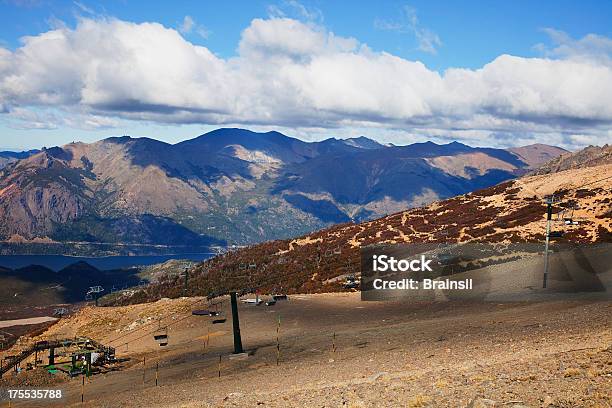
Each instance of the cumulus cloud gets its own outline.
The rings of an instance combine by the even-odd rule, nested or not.
[[[157,23],[133,23],[110,18],[81,19],[75,28],[60,27],[38,35],[23,38],[21,46],[14,51],[0,48],[0,113],[1,117],[50,126],[55,121],[62,125],[109,126],[118,118],[163,123],[195,123],[213,125],[276,126],[297,129],[374,129],[372,133],[402,131],[432,137],[450,137],[468,141],[475,137],[488,137],[494,145],[502,143],[498,135],[554,135],[566,145],[586,140],[608,141],[612,118],[612,66],[606,62],[610,55],[605,37],[590,37],[558,43],[542,59],[502,55],[478,69],[451,68],[443,72],[432,71],[420,62],[373,50],[356,39],[338,36],[319,25],[284,17],[253,20],[242,33],[236,57],[225,59],[217,56],[207,48],[188,42],[180,32]],[[35,112],[41,119],[27,116],[25,112]],[[569,52],[569,43],[573,50],[589,50],[582,52]]]

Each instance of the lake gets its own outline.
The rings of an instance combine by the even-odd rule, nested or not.
[[[69,265],[82,261],[86,262],[98,269],[103,270],[107,270],[125,268],[136,266],[157,264],[172,259],[202,261],[213,256],[213,253],[185,253],[187,254],[164,255],[140,256],[119,256],[97,257],[82,257],[58,255],[0,255],[0,266],[12,269],[16,269],[32,265],[41,265],[53,270],[58,271]]]

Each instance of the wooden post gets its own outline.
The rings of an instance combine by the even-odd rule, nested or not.
[[[85,377],[83,374],[82,379],[81,396],[81,403],[84,404],[84,393],[85,381]]]
[[[143,386],[145,383],[146,367],[146,357],[143,357],[143,378],[142,376]]]
[[[91,375],[91,364],[92,359],[91,352],[89,352],[85,354],[86,362],[86,374],[88,378],[88,380]]]
[[[278,318],[276,342],[277,342],[277,348],[276,363],[277,367],[279,365],[280,355],[280,344],[279,339],[280,325],[281,319],[279,314]]]
[[[158,377],[159,363],[156,363],[155,381],[155,385],[158,386]]]
[[[335,342],[336,338],[336,334],[337,333],[333,332],[332,345],[332,352],[335,353],[336,351],[336,346]]]
[[[205,352],[205,354],[209,345],[210,335],[210,326],[208,326],[207,329],[207,336],[205,342],[205,349],[204,347]]]
[[[218,378],[222,377],[221,376],[221,364],[222,356],[220,353],[219,357],[218,366]]]

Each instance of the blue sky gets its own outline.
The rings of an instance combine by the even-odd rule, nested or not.
[[[85,35],[75,28],[84,20],[97,23],[113,20],[136,24],[129,29],[139,30],[141,23],[155,22],[175,31],[191,46],[207,48],[218,60],[210,63],[227,65],[219,71],[234,70],[234,59],[244,66],[264,63],[284,72],[286,65],[276,65],[280,57],[269,43],[259,44],[272,20],[297,21],[305,27],[289,24],[273,30],[309,30],[306,35],[324,33],[322,45],[339,54],[359,54],[367,62],[377,59],[377,65],[366,72],[384,71],[393,61],[379,61],[376,55],[386,53],[403,61],[423,63],[427,72],[415,67],[400,67],[389,75],[398,74],[398,83],[407,78],[426,82],[432,73],[444,76],[447,69],[462,68],[477,72],[506,53],[531,62],[543,58],[555,62],[580,61],[609,71],[612,1],[409,1],[346,2],[340,1],[228,1],[224,2],[176,1],[169,2],[16,0],[0,2],[0,46],[6,49],[5,61],[18,73],[18,53],[25,51],[22,37],[40,35],[55,29],[66,30],[72,41]],[[274,92],[264,86],[256,89],[246,102],[238,101],[244,72],[231,77],[237,87],[221,100],[189,95],[169,101],[134,91],[135,97],[118,96],[101,108],[99,94],[95,104],[62,96],[60,104],[41,97],[41,89],[22,91],[7,79],[4,94],[0,84],[0,102],[4,112],[0,114],[0,148],[18,149],[65,143],[74,140],[90,141],[123,133],[139,136],[149,136],[174,142],[223,125],[233,125],[264,130],[272,127],[309,140],[332,136],[346,137],[362,134],[384,141],[406,143],[426,139],[459,139],[471,144],[504,144],[510,134],[522,142],[551,140],[572,148],[590,142],[608,141],[610,137],[608,111],[599,112],[597,102],[589,100],[598,115],[585,117],[579,106],[562,111],[570,94],[559,96],[558,104],[547,109],[525,108],[525,101],[491,103],[489,94],[482,96],[468,112],[461,112],[461,101],[439,101],[446,96],[428,94],[416,85],[391,99],[416,98],[409,106],[387,103],[384,93],[373,103],[372,91],[364,90],[358,95],[365,98],[361,105],[310,95],[314,72],[301,76],[305,89],[292,76],[286,86],[296,86],[306,97],[290,103],[292,113],[279,112],[276,104],[261,110],[258,117],[235,111],[235,106],[245,103],[257,105],[262,93]],[[332,51],[319,55],[316,49],[308,48],[294,69],[312,68],[320,58],[328,58]],[[61,85],[71,89],[70,82],[79,83],[78,92],[91,89],[80,76],[69,71]],[[358,45],[338,46],[329,34],[335,38],[354,39]],[[179,116],[163,113],[160,105],[173,110],[178,107],[188,113]],[[561,86],[559,82],[533,91],[546,101],[545,90]],[[359,87],[364,78],[356,76],[347,89]],[[523,61],[499,61],[499,67],[512,70],[509,65]],[[532,85],[523,85],[520,78],[512,78],[519,83],[508,94]],[[286,106],[285,93],[270,96]],[[251,42],[244,40],[247,28],[255,34]],[[12,72],[0,70],[0,80],[10,78]],[[215,91],[202,84],[198,95]],[[140,108],[125,108],[125,104],[135,100]],[[253,58],[254,50],[262,50],[266,52]],[[556,81],[575,82],[574,78],[561,78]],[[576,95],[576,98],[593,98],[597,95]],[[179,73],[193,72],[194,67],[187,67]],[[565,72],[559,67],[551,67],[552,72]],[[101,91],[105,98],[112,85]],[[189,87],[189,79],[177,86]],[[264,22],[259,26],[253,23],[256,18]],[[84,121],[92,126],[73,125]],[[337,70],[346,69],[347,65],[338,65]],[[51,68],[44,75],[55,75]],[[449,103],[458,106],[447,110]],[[209,76],[210,69],[201,68]],[[324,113],[314,117],[313,111]]]

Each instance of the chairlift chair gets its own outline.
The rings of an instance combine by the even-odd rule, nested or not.
[[[216,311],[211,311],[210,316],[212,319],[212,324],[221,324],[226,322],[228,320],[227,319],[223,313],[224,312]]]
[[[166,325],[164,328],[160,329],[156,332],[155,332],[153,336],[155,341],[159,344],[160,347],[165,346],[168,344],[168,329]]]
[[[549,238],[562,238],[563,234],[563,232],[561,231],[551,231],[549,234]]]
[[[227,318],[223,315],[221,313],[217,313],[213,319],[212,322],[212,324],[221,324],[226,322],[227,320]]]
[[[288,296],[285,294],[273,294],[272,297],[273,300],[276,301],[288,300]]]

